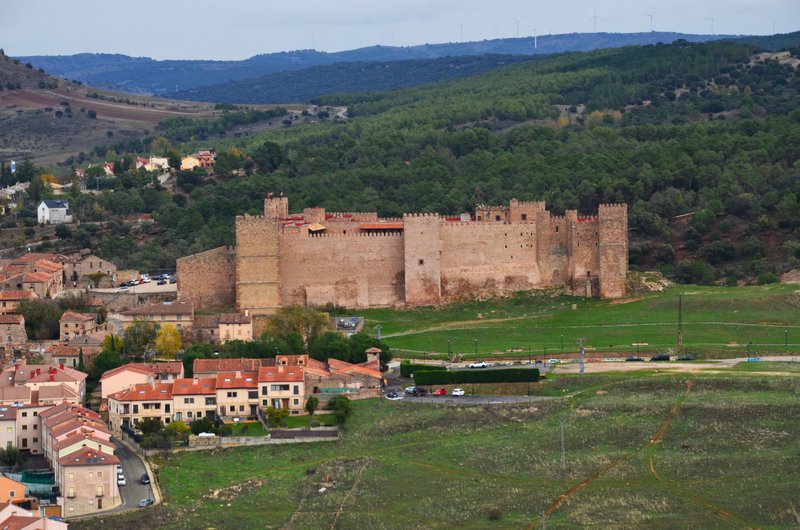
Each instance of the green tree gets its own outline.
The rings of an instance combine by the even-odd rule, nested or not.
[[[169,439],[173,441],[179,441],[184,442],[188,440],[188,435],[193,432],[188,425],[181,421],[173,421],[164,427],[163,434]]]
[[[39,203],[42,198],[44,191],[44,185],[41,179],[38,175],[34,175],[31,180],[27,192],[29,196],[35,203]]]
[[[205,433],[215,432],[215,427],[213,423],[206,417],[202,417],[190,422],[189,427],[191,431],[194,435],[199,435],[200,433],[207,432]]]
[[[125,330],[124,341],[124,351],[129,355],[141,357],[147,352],[153,350],[159,327],[159,325],[155,322],[143,320],[136,320],[132,325]]]
[[[191,346],[185,350],[182,359],[184,370],[186,377],[193,377],[193,364],[195,359],[200,359],[209,358],[213,355],[214,349],[213,345],[206,343],[200,343]]]
[[[287,419],[289,415],[289,410],[285,408],[279,408],[267,407],[266,412],[268,422],[271,427],[285,427],[287,424]]]
[[[79,350],[79,358],[77,368],[77,370],[81,372],[85,372],[86,371],[85,367],[85,363],[83,350],[82,347]]]
[[[25,326],[27,335],[29,339],[38,340],[59,339],[59,320],[63,311],[53,300],[37,299],[20,303],[18,311],[25,319]]]
[[[72,238],[72,232],[68,225],[64,224],[58,224],[55,229],[55,234],[58,238],[64,240]]]
[[[303,344],[306,348],[323,332],[332,328],[327,315],[313,308],[306,308],[298,306],[287,306],[279,309],[270,319],[267,325],[267,330],[271,337],[286,340],[292,332],[300,334]]]
[[[286,162],[286,156],[284,150],[280,145],[273,142],[267,141],[254,150],[251,156],[256,165],[263,171],[272,172]]]
[[[344,395],[338,395],[332,402],[331,407],[338,424],[343,425],[352,412],[352,405],[350,399]]]
[[[89,375],[93,380],[99,380],[105,372],[118,367],[125,363],[119,353],[113,350],[104,350],[94,357]]]
[[[317,409],[319,402],[319,400],[315,395],[310,395],[305,405],[305,409],[309,415],[313,415]]]
[[[158,355],[163,358],[174,359],[181,347],[181,337],[179,332],[175,326],[171,324],[164,324],[159,330],[155,339],[155,350]]]
[[[146,418],[140,422],[139,421],[138,427],[139,431],[144,435],[151,435],[160,433],[164,427],[162,421],[158,418]]]
[[[112,334],[105,337],[103,343],[103,349],[106,351],[121,352],[123,347],[123,342],[122,338]]]

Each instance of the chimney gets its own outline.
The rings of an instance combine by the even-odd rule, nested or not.
[[[36,369],[36,374],[37,376],[41,374],[41,369],[39,368]]]
[[[49,376],[49,380],[50,382],[54,382],[54,376],[55,378],[54,374],[51,373]]]
[[[36,369],[32,370],[31,369],[30,378],[34,378],[36,374],[36,370],[34,370]]]
[[[64,369],[65,368],[63,363],[59,365],[60,369],[61,370],[63,371]]]
[[[198,378],[194,377],[196,378],[193,378],[193,383],[191,384],[195,385],[198,385],[199,383]]]
[[[240,379],[242,377],[241,373],[242,372],[237,370],[235,373],[235,377],[236,379]]]

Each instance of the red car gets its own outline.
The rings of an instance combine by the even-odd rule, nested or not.
[[[433,393],[434,396],[442,396],[447,395],[447,390],[444,388],[438,388],[440,389],[436,389]]]

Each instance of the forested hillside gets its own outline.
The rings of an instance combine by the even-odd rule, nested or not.
[[[750,45],[727,43],[697,44],[679,41],[671,45],[635,47],[565,55],[517,65],[472,78],[393,92],[326,97],[319,104],[348,105],[352,119],[310,127],[294,126],[265,136],[218,145],[228,162],[215,178],[180,173],[178,193],[149,197],[144,206],[157,219],[156,240],[138,247],[130,241],[107,238],[100,247],[104,256],[120,256],[129,263],[163,263],[181,255],[233,242],[233,216],[244,212],[259,213],[264,195],[270,191],[287,193],[293,210],[320,204],[330,210],[376,210],[384,215],[399,215],[406,211],[472,212],[476,203],[505,203],[509,198],[544,199],[555,212],[573,207],[590,214],[603,202],[627,202],[630,206],[631,268],[658,268],[679,281],[708,283],[716,281],[776,281],[777,275],[800,264],[800,175],[796,164],[800,153],[800,80],[797,48],[789,53],[761,55]],[[133,186],[108,199],[107,210],[125,195],[140,195]],[[226,171],[238,165],[247,169],[248,177],[230,177]]]
[[[469,77],[515,63],[536,60],[539,56],[523,55],[492,55],[467,56],[397,61],[350,62],[309,68],[291,72],[283,72],[241,80],[201,87],[172,94],[175,98],[188,100],[243,104],[282,103],[311,100],[320,96],[346,92],[353,93],[388,90],[414,86],[452,79]]]
[[[496,39],[470,42],[454,42],[403,47],[377,45],[351,50],[330,53],[314,50],[301,50],[261,54],[242,60],[217,61],[213,60],[156,60],[145,57],[132,57],[116,54],[79,54],[68,56],[31,56],[18,58],[52,74],[80,81],[93,87],[173,97],[175,92],[237,80],[249,79],[279,72],[297,71],[316,66],[350,62],[385,62],[463,56],[480,56],[488,54],[519,55],[545,55],[570,51],[587,51],[602,48],[670,42],[679,38],[699,42],[723,39],[731,36],[681,34],[671,32],[601,33],[579,33],[539,36],[534,44],[534,37]],[[290,97],[277,102],[292,102],[303,101],[300,97]],[[380,85],[368,90],[381,90]]]

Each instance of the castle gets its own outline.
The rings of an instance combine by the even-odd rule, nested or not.
[[[193,301],[199,307],[223,307],[235,305],[239,311],[248,310],[254,315],[267,315],[286,305],[324,305],[328,303],[354,308],[407,305],[435,305],[448,300],[471,295],[486,296],[562,285],[575,295],[614,298],[624,297],[628,253],[626,204],[600,204],[597,216],[581,217],[573,209],[558,217],[545,210],[545,203],[511,200],[508,206],[477,206],[475,215],[406,214],[401,218],[379,218],[376,213],[330,213],[321,208],[307,208],[300,214],[290,214],[287,197],[266,198],[263,217],[247,215],[236,218],[236,248],[223,247],[178,259],[178,295]]]

